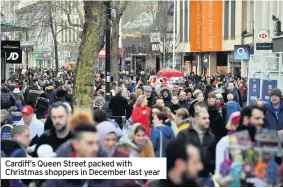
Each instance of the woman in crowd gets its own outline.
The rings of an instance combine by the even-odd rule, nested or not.
[[[21,111],[23,103],[24,103],[24,97],[22,93],[19,88],[21,88],[17,85],[13,91],[13,95],[15,99],[16,105],[18,111]]]
[[[159,112],[158,114],[154,116],[153,123],[154,123],[154,127],[152,131],[151,136],[150,138],[153,145],[154,151],[156,157],[166,157],[165,152],[166,147],[169,142],[173,139],[175,138],[175,136],[171,127],[170,128],[171,124],[170,120],[165,112]]]
[[[181,108],[177,111],[176,115],[175,120],[177,124],[178,130],[178,132],[182,131],[184,129],[189,127],[191,123],[190,124],[189,116],[190,118],[189,113],[187,110],[188,109],[182,108]]]
[[[122,150],[128,152],[130,157],[155,157],[155,156],[152,143],[148,137],[146,135],[146,131],[145,127],[141,124],[139,123],[135,123],[131,128],[131,132],[127,134],[120,138],[117,144],[117,147]]]
[[[136,102],[137,98],[135,94],[130,94],[127,107],[126,110],[126,119],[129,119],[131,117],[135,102]]]
[[[153,106],[152,107],[150,113],[149,120],[150,118],[150,128],[152,128],[154,123],[153,122],[154,116],[156,116],[159,112],[163,111],[164,107],[160,105],[155,105]]]
[[[145,95],[140,95],[142,96],[139,96],[134,106],[134,108],[132,114],[132,119],[133,123],[141,123],[145,128],[146,132],[146,136],[150,137],[150,130],[149,126],[150,122],[149,121],[150,109],[147,105],[147,99]]]
[[[176,123],[175,120],[175,115],[172,113],[170,108],[166,107],[164,107],[162,111],[163,113],[164,111],[167,115],[167,116],[171,123],[171,127],[173,131],[175,136],[177,136],[178,132],[178,128]]]

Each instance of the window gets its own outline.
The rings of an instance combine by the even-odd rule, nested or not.
[[[231,40],[234,40],[235,38],[235,16],[236,2],[237,1],[233,0],[231,2]]]
[[[229,36],[229,0],[225,0],[224,7],[224,40],[228,40]]]
[[[185,29],[184,34],[185,32],[185,37],[184,38],[185,42],[188,42],[188,34],[189,30],[188,29],[188,23],[189,25],[188,21],[189,23],[188,7],[188,0],[185,0],[185,16],[184,20],[185,24]]]
[[[182,42],[183,42],[183,21],[184,23],[183,16],[183,10],[184,12],[183,7],[184,9],[183,5],[183,1],[181,0],[180,3],[180,20],[179,35],[180,33],[179,41]]]

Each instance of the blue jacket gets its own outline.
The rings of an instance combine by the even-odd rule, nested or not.
[[[158,126],[153,129],[150,136],[151,142],[152,142],[155,154],[156,157],[160,157],[160,151],[161,144],[160,142],[162,136],[162,147],[161,149],[162,153],[162,157],[166,157],[165,150],[167,145],[171,140],[175,138],[174,132],[173,132],[172,128],[166,125],[160,125],[162,126]]]
[[[227,114],[227,120],[229,120],[232,114],[235,112],[241,111],[241,107],[240,107],[239,103],[238,103],[234,101],[229,101],[224,105],[226,106]]]
[[[264,109],[265,115],[264,113],[265,117],[264,124],[265,128],[270,129],[277,130],[282,130],[283,128],[283,100],[281,100],[280,105],[278,110],[278,114],[276,117],[276,109],[274,109],[270,101],[265,107],[265,111]]]

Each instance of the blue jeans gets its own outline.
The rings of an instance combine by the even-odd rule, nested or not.
[[[206,177],[208,178],[200,178],[200,182],[202,187],[215,187],[214,184],[214,183],[210,177]]]

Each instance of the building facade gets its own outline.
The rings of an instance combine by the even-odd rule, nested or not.
[[[273,15],[282,20],[283,6],[281,0],[273,1],[256,1],[252,0],[240,1],[231,0],[215,1],[198,1],[176,0],[177,14],[177,25],[178,45],[175,50],[181,55],[183,66],[186,67],[187,72],[196,72],[202,74],[212,75],[218,70],[229,72],[239,76],[246,76],[249,59],[245,60],[234,57],[234,49],[235,45],[245,45],[249,50],[251,57],[255,54],[269,53],[272,51],[260,51],[254,50],[257,42],[262,42],[258,40],[258,33],[265,29],[269,34],[269,41],[264,42],[271,42],[274,36],[273,31],[275,23],[271,20]]]

